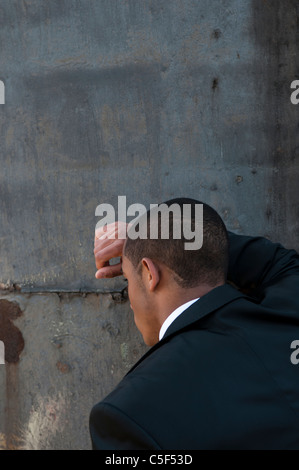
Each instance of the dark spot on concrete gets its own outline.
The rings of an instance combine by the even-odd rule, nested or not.
[[[68,364],[60,362],[59,360],[56,364],[57,369],[62,373],[64,373],[64,374],[69,372],[70,370],[70,366]]]
[[[57,349],[58,349],[62,348],[63,344],[59,339],[55,338],[52,342]]]
[[[215,183],[211,185],[210,188],[211,191],[217,191],[218,189],[218,187],[216,183]]]
[[[222,33],[220,29],[215,29],[212,33],[212,37],[216,39],[217,40],[221,37]]]
[[[266,212],[266,216],[268,220],[270,219],[272,215],[272,211],[270,207],[268,205]]]
[[[219,82],[218,78],[214,78],[213,81],[212,86],[212,90],[215,91],[217,89]]]
[[[111,337],[115,337],[119,335],[120,332],[118,328],[114,326],[109,322],[105,322],[102,324],[102,328],[103,330],[108,332]]]
[[[111,294],[112,296],[113,301],[116,303],[122,303],[123,301],[123,300],[122,296],[120,292],[116,292],[118,293],[113,293]]]
[[[257,174],[257,169],[253,168],[251,171],[252,174],[255,175]]]
[[[299,147],[296,147],[294,150],[292,160],[295,161],[298,157],[299,159]]]
[[[243,182],[243,177],[239,175],[237,176],[236,176],[235,180],[237,184],[239,184]]]
[[[21,332],[13,323],[13,321],[20,317],[23,313],[19,306],[16,302],[12,302],[1,298],[0,303],[0,340],[4,342],[5,348],[5,358],[6,362],[11,363],[16,363],[19,361],[20,355],[24,348],[25,343]]]
[[[128,298],[128,294],[127,287],[125,287],[121,292],[111,293],[112,298],[115,303],[122,303],[126,302]]]
[[[237,53],[237,58],[240,59],[240,55],[241,54]]]

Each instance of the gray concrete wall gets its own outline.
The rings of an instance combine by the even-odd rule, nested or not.
[[[0,4],[0,78],[5,84],[5,105],[0,105],[0,339],[6,343],[6,366],[0,365],[0,448],[67,449],[89,449],[88,416],[91,406],[109,392],[131,366],[146,350],[135,328],[129,306],[121,292],[125,286],[122,279],[101,282],[94,279],[93,239],[96,205],[105,202],[117,205],[117,195],[126,195],[128,203],[138,202],[147,205],[175,196],[195,197],[213,205],[223,217],[228,227],[240,233],[264,235],[299,250],[298,178],[299,174],[299,107],[290,102],[290,83],[299,77],[297,53],[299,42],[298,30],[299,8],[296,0],[199,0],[2,0]]]

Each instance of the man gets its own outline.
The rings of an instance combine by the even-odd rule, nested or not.
[[[265,239],[228,234],[220,216],[205,203],[203,209],[203,246],[197,251],[184,250],[184,239],[133,240],[128,236],[123,248],[123,241],[105,238],[103,232],[94,246],[98,269],[96,277],[111,277],[120,274],[121,265],[109,266],[109,258],[121,255],[123,272],[128,280],[128,293],[136,324],[148,345],[153,346],[130,371],[115,390],[91,410],[90,431],[94,449],[117,450],[146,449],[184,450],[203,449],[299,449],[299,367],[291,361],[292,345],[299,337],[299,255],[294,251],[290,251]],[[200,202],[178,198],[166,204],[189,204],[194,208]]]

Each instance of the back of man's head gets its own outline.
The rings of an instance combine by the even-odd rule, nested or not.
[[[128,232],[128,236],[125,244],[124,253],[138,272],[142,258],[149,258],[155,262],[163,264],[173,272],[173,276],[178,285],[183,288],[190,288],[201,285],[216,286],[226,281],[228,265],[228,236],[226,228],[219,214],[208,205],[197,200],[186,198],[177,198],[165,202],[155,209],[151,209],[134,224]],[[194,243],[194,250],[190,242],[190,235],[192,231],[196,239],[199,235],[198,231],[202,232],[200,248]],[[142,232],[143,236],[136,237],[136,231]],[[141,228],[142,224],[146,226],[145,234]],[[166,225],[168,230],[164,231]],[[164,210],[159,211],[160,207]]]

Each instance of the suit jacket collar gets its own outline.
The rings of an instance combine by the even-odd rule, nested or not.
[[[145,359],[157,349],[170,339],[171,336],[178,334],[181,330],[198,321],[202,318],[222,307],[238,299],[246,296],[236,289],[228,284],[216,288],[195,302],[180,315],[170,326],[165,333],[164,337],[143,356],[131,369],[126,375],[130,373]]]
[[[242,293],[229,285],[224,285],[214,289],[198,300],[187,309],[173,322],[165,333],[164,337],[162,340],[167,337],[199,320],[212,312],[220,308],[236,299],[244,296]]]

